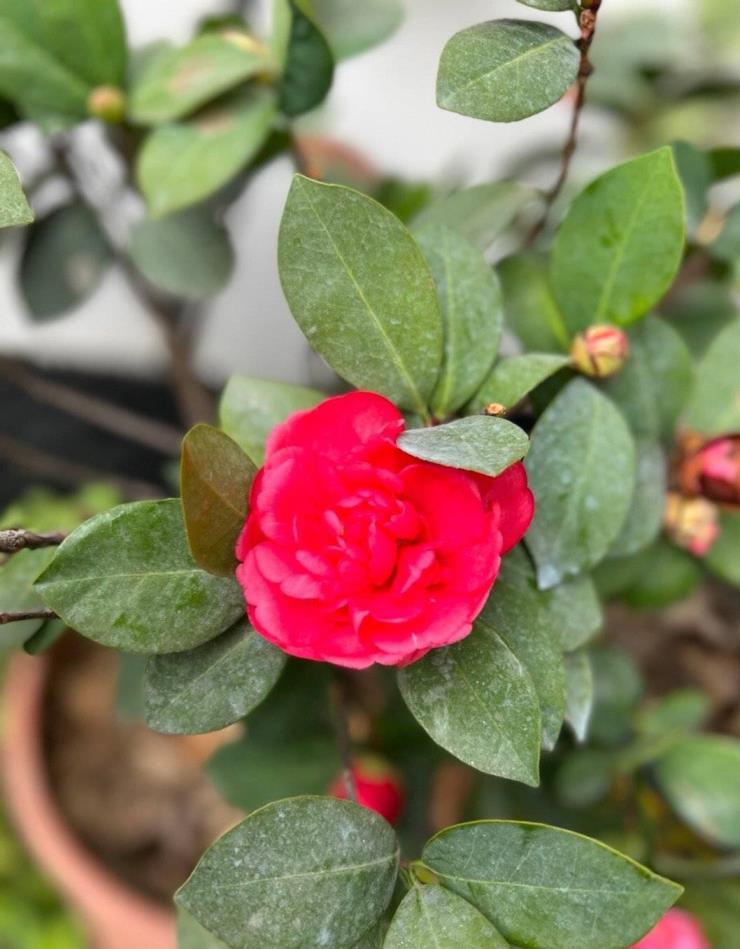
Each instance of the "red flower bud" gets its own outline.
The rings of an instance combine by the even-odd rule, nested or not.
[[[676,545],[687,550],[697,557],[705,556],[717,538],[719,531],[718,510],[714,504],[701,497],[687,497],[675,492],[668,493],[664,518],[664,526],[667,534]]]
[[[355,761],[352,770],[359,804],[375,811],[391,824],[396,824],[403,810],[405,794],[403,784],[397,772],[382,759],[372,756],[363,756]],[[344,775],[339,774],[329,788],[329,795],[345,801],[348,797]]]
[[[108,85],[103,85],[95,88],[90,92],[87,102],[87,109],[90,116],[109,123],[121,123],[125,117],[126,109],[126,100],[125,93],[117,87]]]
[[[686,911],[674,908],[667,911],[652,930],[637,943],[633,945],[631,949],[710,949],[710,945],[699,924],[695,917]]]
[[[740,434],[720,437],[695,446],[684,455],[679,464],[679,480],[682,491],[688,495],[699,495],[724,506],[735,508],[740,507]]]
[[[573,367],[583,374],[596,378],[606,378],[618,372],[623,366],[629,351],[628,339],[625,333],[617,327],[605,324],[590,326],[574,338],[571,349],[571,358]]]

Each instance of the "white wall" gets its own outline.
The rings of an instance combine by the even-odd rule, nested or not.
[[[406,0],[406,21],[395,37],[372,52],[342,64],[337,71],[334,89],[319,121],[330,135],[359,149],[381,169],[414,178],[451,176],[472,182],[496,176],[509,160],[529,143],[562,140],[568,117],[561,106],[514,125],[487,124],[439,110],[434,103],[435,66],[445,41],[458,29],[493,16],[548,17],[509,0]],[[261,173],[233,211],[229,222],[238,247],[238,270],[230,285],[211,305],[197,353],[198,367],[207,378],[217,383],[235,370],[286,380],[320,381],[322,371],[290,317],[280,292],[275,259],[277,227],[292,168],[286,160]],[[28,354],[44,363],[95,367],[101,370],[153,373],[162,367],[164,356],[158,334],[117,275],[111,274],[93,298],[72,316],[58,322],[34,327],[25,316],[13,282],[13,249],[5,249],[0,260],[0,350]],[[198,16],[219,6],[210,0],[123,0],[130,35],[136,44],[163,36],[184,41]],[[605,0],[601,15],[604,19],[644,5],[644,0]],[[651,11],[660,6],[673,16],[687,8],[688,0],[651,0]],[[561,15],[551,18],[560,25],[569,21]]]

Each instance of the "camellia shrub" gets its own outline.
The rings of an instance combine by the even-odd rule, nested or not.
[[[38,653],[67,628],[129,657],[144,656],[144,713],[150,727],[169,734],[201,735],[246,719],[246,736],[219,749],[206,767],[225,797],[248,815],[208,849],[175,898],[182,947],[247,949],[465,947],[626,948],[730,946],[740,834],[740,742],[702,730],[709,715],[705,695],[689,688],[645,705],[637,671],[626,655],[599,642],[607,600],[660,608],[698,589],[740,585],[740,320],[730,298],[740,253],[737,206],[723,215],[709,206],[712,186],[740,173],[740,149],[659,143],[568,194],[570,168],[606,0],[521,0],[531,7],[563,13],[563,29],[531,19],[497,19],[456,33],[441,51],[436,93],[439,107],[489,122],[521,121],[567,97],[573,116],[557,183],[546,193],[512,180],[446,193],[386,181],[371,194],[322,180],[307,158],[293,120],[322,102],[331,83],[335,55],[354,53],[389,34],[399,17],[396,5],[279,0],[271,37],[258,40],[241,18],[209,19],[186,46],[129,51],[116,0],[23,4],[0,0],[0,87],[9,121],[37,124],[71,196],[34,221],[9,158],[0,163],[0,216],[2,225],[27,225],[19,277],[28,308],[40,320],[55,317],[91,293],[105,267],[114,262],[171,333],[191,318],[184,301],[206,298],[227,281],[234,260],[222,216],[257,166],[286,151],[298,164],[283,213],[276,256],[285,298],[312,348],[344,382],[338,394],[238,375],[224,388],[217,425],[198,422],[182,439],[179,498],[133,500],[95,515],[67,534],[6,529],[0,535],[7,560],[0,571],[2,622],[18,621],[18,642]],[[90,118],[146,209],[124,237],[91,187],[76,126]],[[715,311],[689,302],[699,287],[727,302]]]

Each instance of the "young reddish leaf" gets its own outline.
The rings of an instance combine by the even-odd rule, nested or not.
[[[232,575],[236,566],[234,548],[236,540],[246,518],[248,491],[257,468],[228,435],[209,425],[199,424],[189,431],[183,441],[181,467],[181,494],[189,548],[197,564],[209,572],[219,575]]]

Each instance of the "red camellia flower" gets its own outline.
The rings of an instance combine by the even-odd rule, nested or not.
[[[684,492],[691,495],[701,495],[715,502],[731,508],[740,508],[740,435],[728,435],[705,442],[693,451],[689,451],[681,461],[679,471],[681,487]]]
[[[268,640],[291,655],[360,669],[375,663],[398,666],[418,659],[430,649],[465,638],[486,600],[499,568],[500,556],[520,541],[533,516],[533,499],[522,463],[517,463],[495,478],[417,460],[398,448],[395,442],[405,423],[394,404],[374,393],[355,392],[326,400],[315,408],[294,414],[272,432],[267,444],[265,463],[252,484],[249,516],[237,544],[237,577],[243,588],[251,624]]]
[[[391,824],[395,824],[401,816],[404,804],[404,788],[399,776],[392,768],[380,759],[369,756],[363,756],[353,765],[352,770],[357,796],[357,803],[375,811]],[[331,785],[328,794],[343,801],[348,798],[346,783],[343,775],[339,775]]]
[[[632,949],[710,949],[710,945],[697,921],[691,914],[679,909],[671,909],[663,916],[651,931],[632,947]]]

